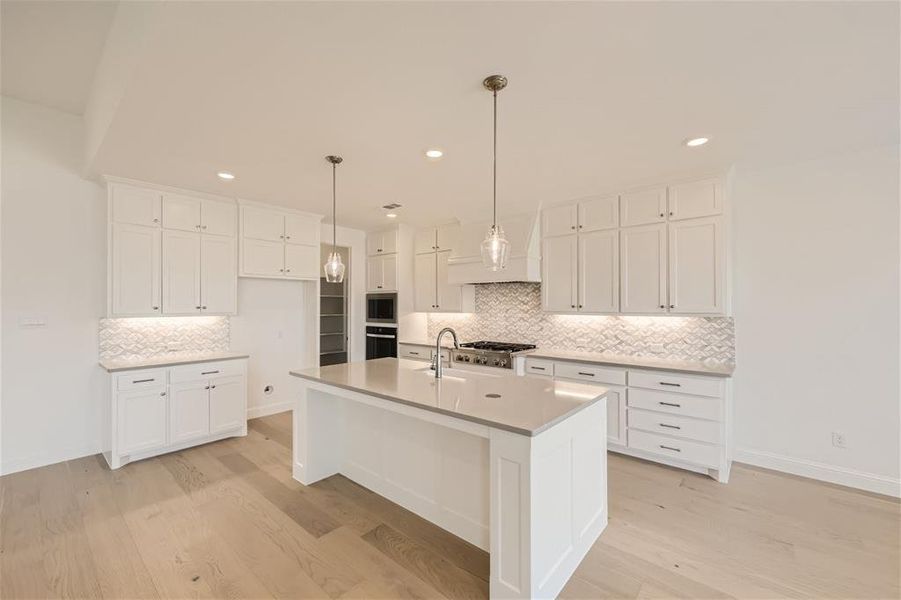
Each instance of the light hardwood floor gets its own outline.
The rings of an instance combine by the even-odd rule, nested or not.
[[[99,455],[0,478],[0,598],[192,598],[196,597],[239,598],[484,598],[487,594],[488,554],[338,475],[308,488],[292,480],[290,471],[291,423],[288,413],[251,421],[249,437],[221,442],[109,470]],[[776,598],[899,598],[899,504],[894,500],[737,465],[727,486],[697,475],[612,454],[609,461],[610,524],[565,589],[563,598]]]

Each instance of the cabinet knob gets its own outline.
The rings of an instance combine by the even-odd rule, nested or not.
[[[290,269],[286,269],[285,272],[289,272],[292,270]]]
[[[211,389],[215,389],[216,387],[217,386],[213,385],[212,384]]]
[[[664,217],[665,215],[664,213],[660,213],[659,215],[660,217]]]
[[[580,304],[578,306],[579,310],[580,309],[584,306]]]
[[[206,230],[207,228],[207,226],[206,225],[202,225],[201,228],[201,229]]]
[[[284,272],[284,269],[280,269],[280,272]]]
[[[159,219],[158,218],[154,218],[153,221],[155,223],[159,223]]]
[[[571,229],[574,230],[576,229],[576,226],[573,225],[572,227],[571,225]]]
[[[291,236],[286,236],[286,239],[291,239]]]
[[[669,216],[673,216],[674,214],[674,212],[670,211],[669,214]]]
[[[160,393],[161,398],[162,397],[166,396],[166,392],[164,391]]]
[[[209,390],[210,388],[209,384],[208,386],[205,387],[206,390]]]
[[[285,236],[284,235],[280,235],[280,239],[285,239]]]
[[[198,306],[194,307],[198,310],[200,310],[202,308],[199,304]]]
[[[671,309],[675,308],[675,305],[674,304],[670,304],[669,307]]]
[[[195,225],[196,230],[197,229],[199,229],[202,227],[200,226],[202,225],[199,224]]]
[[[159,310],[159,306],[153,306],[152,308],[154,311]]]
[[[572,303],[571,308],[575,308],[575,304],[573,304]]]
[[[665,305],[659,305],[659,308],[664,309],[665,307]]]
[[[207,306],[205,305],[204,304],[201,308],[203,309],[201,310],[207,310]]]

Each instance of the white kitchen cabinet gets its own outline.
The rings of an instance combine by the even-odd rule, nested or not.
[[[162,288],[163,294],[162,313],[166,315],[188,315],[201,313],[201,240],[199,234],[172,230],[163,230],[163,251]]]
[[[437,285],[437,260],[435,251],[424,254],[417,254],[414,258],[414,311],[419,312],[431,312],[436,309]]]
[[[680,313],[724,313],[724,255],[721,217],[711,217],[673,222],[669,223],[669,289],[668,311]]]
[[[237,205],[233,202],[229,202],[206,199],[201,200],[201,233],[225,236],[235,238],[237,233]]]
[[[441,251],[450,251],[454,249],[458,243],[461,232],[460,224],[455,223],[437,226],[436,231],[436,250]]]
[[[607,402],[607,414],[608,418],[607,425],[607,438],[608,444],[613,444],[619,446],[625,446],[627,442],[626,437],[627,433],[627,396],[626,387],[607,384],[603,385],[608,389]]]
[[[437,291],[436,302],[436,310],[440,312],[474,312],[474,286],[448,283],[448,273],[450,250],[436,252],[436,287]]]
[[[198,232],[202,229],[201,216],[201,199],[181,194],[167,193],[163,195],[162,208],[162,228],[193,232]]]
[[[206,314],[235,314],[237,310],[237,263],[236,242],[233,237],[214,235],[202,235],[200,255],[201,259],[200,274],[201,278],[200,293],[202,312]]]
[[[168,442],[167,435],[168,404],[167,389],[164,384],[147,387],[137,387],[124,391],[118,391],[115,398],[117,420],[113,434],[115,443],[121,454],[129,454],[154,450],[166,446]]]
[[[578,203],[578,228],[581,233],[602,230],[616,229],[619,225],[619,197],[615,195],[584,200]]]
[[[289,213],[285,215],[285,240],[290,244],[295,244],[318,247],[320,243],[320,221],[316,219]]]
[[[577,284],[578,238],[576,234],[548,237],[543,240],[542,259],[542,304],[544,310],[556,312],[577,312]]]
[[[437,228],[428,228],[426,229],[417,230],[414,235],[414,253],[417,254],[432,253],[436,250],[437,242]]]
[[[210,433],[210,427],[209,380],[175,383],[170,385],[169,397],[170,401],[170,443],[177,443],[187,441],[206,436]]]
[[[371,256],[367,258],[367,290],[371,292],[397,292],[398,271],[397,254],[389,254],[387,255]]]
[[[666,218],[667,202],[667,187],[656,187],[654,188],[633,191],[621,194],[619,198],[620,225],[626,227],[664,222]]]
[[[243,426],[247,419],[245,403],[246,389],[246,382],[244,376],[221,377],[210,380],[209,405],[210,409],[209,424],[210,433],[215,434],[236,429]]]
[[[284,241],[284,232],[285,228],[284,213],[271,209],[252,206],[241,206],[242,238],[280,242]]]
[[[559,206],[546,208],[542,212],[542,236],[546,237],[570,234],[575,232],[578,226],[578,207],[574,205]]]
[[[110,286],[110,313],[114,316],[157,316],[161,314],[161,229],[127,224],[114,223],[111,227]]]
[[[451,253],[451,249],[436,251],[440,239],[452,239],[451,234],[447,234],[442,238],[439,230],[431,229],[433,241],[427,253],[417,253],[414,258],[414,310],[418,312],[472,312],[474,308],[474,286],[448,283],[448,263]]]
[[[667,271],[666,256],[667,250],[666,223],[640,227],[633,227],[620,230],[620,248],[621,256],[620,291],[621,313],[666,313],[666,300]]]
[[[317,280],[321,277],[320,252],[320,216],[283,210],[243,202],[240,207],[240,220],[241,226],[238,276],[304,280]]]
[[[143,188],[130,185],[116,183],[109,186],[110,217],[113,223],[140,225],[151,227],[160,227],[162,215],[162,208],[161,203],[162,193],[156,190]]]
[[[319,246],[300,245],[291,243],[285,244],[285,277],[293,279],[301,279],[314,280],[320,277],[321,266],[319,262],[320,256],[320,250]]]
[[[396,229],[382,230],[384,231],[371,232],[367,234],[367,256],[376,256],[384,254],[391,254],[397,252],[398,233]]]
[[[252,277],[256,276],[263,277],[284,277],[284,243],[245,238],[242,241],[241,273],[245,276]]]
[[[721,179],[716,178],[670,185],[668,193],[668,215],[670,221],[720,215],[723,211],[723,192]]]
[[[580,312],[593,313],[616,313],[619,309],[619,235],[616,229],[607,229],[578,234],[578,298],[577,307]]]

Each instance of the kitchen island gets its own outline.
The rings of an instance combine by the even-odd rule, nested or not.
[[[306,486],[338,472],[490,553],[490,594],[492,598],[551,598],[557,595],[607,524],[606,423],[605,388],[577,383],[448,368],[440,380],[422,362],[387,358],[290,372],[300,381],[294,412],[294,478]]]

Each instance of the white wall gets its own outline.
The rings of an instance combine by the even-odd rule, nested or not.
[[[104,188],[80,177],[83,132],[80,117],[4,97],[0,119],[2,154],[2,266],[2,394],[0,398],[0,440],[0,470],[5,473],[99,452],[99,413],[103,378],[98,363],[98,319],[105,311],[106,199]],[[22,319],[44,320],[44,327],[23,327]]]
[[[736,333],[737,365],[734,381],[737,460],[886,493],[899,494],[899,258],[899,152],[896,146],[772,168],[736,170],[734,181],[734,310]],[[848,445],[844,450],[832,446],[831,432],[843,432]]]

